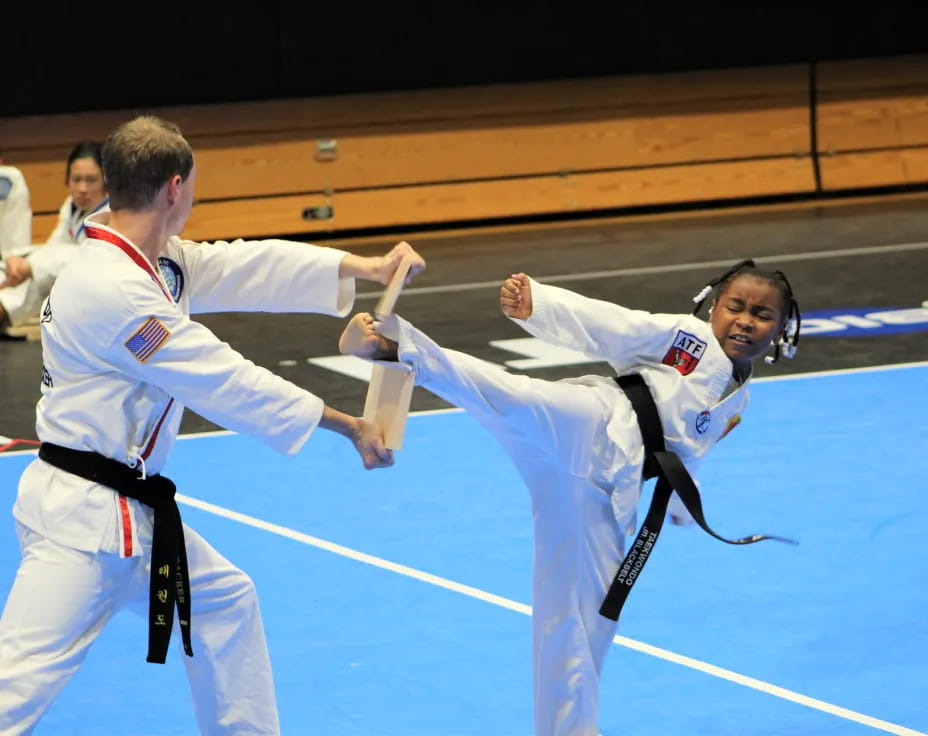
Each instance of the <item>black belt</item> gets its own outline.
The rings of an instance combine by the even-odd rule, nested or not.
[[[121,463],[94,452],[76,450],[45,442],[39,448],[39,457],[51,465],[90,481],[104,485],[127,497],[137,500],[154,509],[154,526],[151,559],[149,615],[148,662],[165,663],[173,625],[175,602],[177,610],[185,654],[193,656],[190,634],[191,602],[189,577],[181,516],[174,497],[177,488],[171,480],[161,475],[156,475],[140,478],[136,471]]]
[[[730,540],[718,534],[709,527],[704,517],[698,489],[679,457],[665,448],[663,429],[657,408],[647,385],[638,373],[614,379],[628,398],[636,414],[645,450],[644,479],[658,478],[646,518],[611,584],[600,610],[600,615],[617,621],[625,601],[651,553],[661,530],[672,493],[676,491],[687,510],[701,528],[714,537],[726,543],[736,545],[749,544],[768,539],[797,544],[794,540],[778,537],[758,534],[740,539]]]

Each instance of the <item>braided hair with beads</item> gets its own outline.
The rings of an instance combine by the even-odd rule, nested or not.
[[[790,284],[785,274],[780,270],[766,271],[757,267],[753,259],[745,259],[735,264],[721,275],[709,281],[693,299],[695,306],[692,313],[695,316],[711,293],[716,299],[734,279],[741,276],[750,276],[767,282],[777,288],[781,295],[784,303],[784,327],[774,346],[773,355],[765,358],[767,364],[772,365],[781,357],[792,358],[796,353],[800,336],[801,314]]]

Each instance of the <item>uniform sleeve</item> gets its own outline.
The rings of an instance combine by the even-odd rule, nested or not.
[[[5,255],[14,254],[27,248],[31,245],[31,227],[32,215],[29,198],[29,190],[24,178],[19,170],[12,167],[5,167],[0,176],[7,180],[9,189],[4,199],[0,200],[0,251]]]
[[[223,242],[197,244],[187,241],[177,244],[173,250],[182,258],[188,276],[191,313],[236,311],[307,312],[346,316],[353,305],[355,290],[354,279],[339,279],[339,266],[347,252],[336,249],[280,240],[250,241],[237,240],[231,243]]]
[[[618,369],[637,365],[643,360],[659,360],[665,351],[668,337],[679,324],[679,315],[655,314],[639,310],[632,310],[610,302],[589,298],[562,288],[531,281],[533,312],[528,320],[513,320],[530,334],[552,344],[579,351],[593,359],[607,361]]]
[[[67,262],[77,251],[78,246],[67,242],[49,242],[43,245],[37,246],[30,252],[29,262],[33,278],[43,292],[50,289],[55,280]]]
[[[203,326],[191,320],[174,304],[167,301],[156,285],[133,282],[123,286],[120,302],[110,312],[107,331],[94,327],[98,340],[109,340],[101,344],[109,363],[120,372],[157,386],[204,417],[226,428],[256,437],[278,451],[293,454],[299,450],[320,421],[324,405],[321,399],[249,361]],[[95,337],[88,330],[84,338],[92,341]]]

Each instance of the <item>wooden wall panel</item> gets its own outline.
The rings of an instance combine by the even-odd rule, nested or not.
[[[611,86],[627,90],[624,106],[564,110],[562,97],[553,93],[565,89],[562,83],[534,87],[527,96],[527,109],[537,111],[529,121],[523,108],[518,121],[512,115],[495,121],[480,117],[428,122],[434,103],[419,95],[418,122],[348,129],[336,137],[337,157],[331,161],[317,161],[317,140],[303,131],[220,134],[223,126],[234,128],[232,109],[214,121],[216,132],[193,141],[198,163],[198,198],[206,201],[240,198],[555,174],[811,153],[806,91],[795,73],[776,70],[765,76],[724,73],[666,76],[649,88],[639,80],[611,80]],[[68,148],[9,149],[6,159],[22,168],[30,184],[36,213],[56,211],[64,195],[61,170]],[[501,114],[503,102],[493,88],[490,101],[475,106]],[[592,105],[582,81],[575,96]],[[196,120],[203,127],[209,122],[205,112],[199,111]],[[549,109],[541,110],[544,88]],[[593,88],[607,86],[603,80],[594,80]],[[278,103],[267,103],[281,116]],[[517,111],[511,98],[506,109]]]
[[[920,148],[852,153],[823,157],[820,162],[820,167],[822,186],[824,190],[842,190],[928,183],[928,147]]]
[[[234,197],[384,187],[431,182],[451,182],[573,172],[762,157],[807,152],[809,143],[807,113],[803,108],[755,110],[735,113],[720,111],[700,114],[501,127],[484,129],[354,136],[336,139],[337,159],[329,162],[316,161],[316,141],[295,142],[281,141],[239,146],[208,148],[198,150],[198,197],[209,200]]]
[[[911,93],[897,96],[878,92],[864,99],[840,100],[820,103],[818,107],[818,150],[824,154],[882,148],[896,148],[928,145],[928,75],[923,93]]]
[[[90,112],[65,115],[0,118],[0,146],[7,151],[70,146],[80,139],[102,139],[112,128],[135,114],[154,113],[175,121],[191,141],[222,135],[294,132],[297,137],[331,137],[356,128],[400,126],[418,122],[430,126],[438,123],[484,121],[493,126],[505,121],[532,120],[539,114],[613,110],[631,110],[656,104],[682,106],[724,100],[755,106],[777,106],[808,93],[808,68],[804,65],[781,66],[535,82],[315,98]]]
[[[313,196],[292,196],[197,204],[183,234],[190,239],[244,237],[258,237],[269,232],[322,232],[536,215],[550,213],[568,213],[613,208],[787,194],[815,191],[811,160],[791,157],[752,161],[728,162],[690,166],[672,166],[643,170],[587,173],[480,182],[427,185],[335,193],[332,197]],[[330,220],[303,220],[303,208],[331,205],[335,216]]]
[[[928,170],[925,163],[928,152],[928,56],[912,56],[889,59],[876,59],[827,62],[820,65],[817,74],[816,124],[822,187],[825,191],[871,187],[906,186],[928,183]]]
[[[32,239],[34,243],[44,243],[54,230],[57,223],[58,218],[57,214],[34,214],[32,224]]]
[[[16,166],[22,171],[30,191],[30,201],[34,214],[57,213],[68,192],[65,182],[65,167],[69,150],[50,149],[42,152],[41,158],[23,161],[21,152],[3,156],[5,163]]]
[[[904,91],[908,89],[925,87],[928,68],[928,55],[912,55],[895,57],[854,59],[819,62],[816,66],[817,87],[819,94],[825,101],[863,92],[882,91]]]
[[[813,78],[807,65],[589,79],[169,108],[154,111],[180,123],[194,147],[198,164],[197,204],[187,234],[204,238],[322,232],[417,225],[815,192],[814,168],[817,162],[822,192],[928,184],[928,56],[816,63],[814,95],[809,86]],[[140,111],[110,111],[62,116],[0,119],[0,141],[9,162],[22,167],[31,187],[37,235],[50,223],[65,193],[62,168],[71,143],[82,138],[102,138],[113,125]],[[333,205],[333,220],[303,220],[304,208]],[[317,142],[332,139],[338,147],[333,161],[317,161]],[[813,113],[818,150],[811,150]]]

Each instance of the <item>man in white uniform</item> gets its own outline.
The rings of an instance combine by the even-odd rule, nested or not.
[[[424,269],[424,261],[404,242],[382,257],[361,257],[333,249],[280,241],[195,244],[177,238],[191,209],[196,172],[190,148],[175,125],[145,116],[120,126],[106,141],[103,161],[113,212],[97,213],[86,222],[87,239],[60,275],[42,312],[43,388],[36,416],[41,455],[23,473],[14,510],[23,558],[0,621],[0,735],[29,733],[79,666],[95,638],[118,609],[127,606],[149,616],[149,661],[163,661],[176,601],[185,650],[195,656],[184,657],[198,721],[203,734],[277,734],[279,730],[272,675],[254,583],[178,519],[171,482],[158,475],[170,455],[185,404],[220,425],[255,436],[282,453],[296,454],[317,426],[340,433],[354,445],[367,469],[393,464],[376,426],[327,407],[322,400],[248,361],[187,314],[236,310],[346,314],[353,302],[355,277],[387,283],[404,255],[414,258],[412,273]]]
[[[397,360],[415,372],[416,383],[469,412],[505,448],[531,494],[534,525],[533,606],[533,649],[535,732],[538,736],[595,736],[598,732],[599,680],[616,622],[600,612],[606,593],[623,560],[625,534],[634,532],[646,454],[638,419],[629,399],[613,378],[595,375],[552,382],[511,373],[464,353],[443,348],[396,314],[376,324],[368,313],[353,317],[339,343],[341,351],[370,359]],[[740,265],[719,279],[710,323],[687,314],[653,314],[590,298],[516,274],[502,286],[501,309],[533,336],[609,363],[620,377],[639,373],[658,407],[666,446],[693,473],[700,459],[739,422],[747,401],[752,362],[779,339],[792,346],[798,333],[789,334],[789,325],[798,310],[783,276]],[[668,509],[674,523],[689,524],[694,518],[675,493]]]

